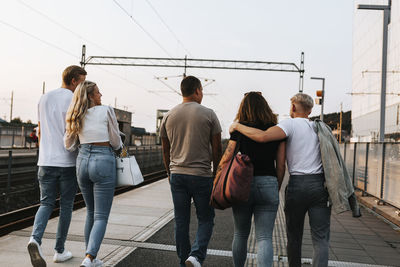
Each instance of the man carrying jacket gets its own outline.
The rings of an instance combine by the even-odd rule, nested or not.
[[[290,114],[291,118],[281,121],[279,124],[264,131],[253,128],[247,127],[236,122],[231,125],[230,132],[236,130],[247,136],[257,142],[268,142],[287,138],[286,150],[287,164],[290,177],[285,194],[285,212],[288,244],[287,242],[287,248],[288,258],[290,267],[301,267],[301,249],[304,226],[305,213],[308,213],[309,217],[313,247],[313,266],[318,267],[328,266],[329,246],[331,207],[329,201],[329,195],[325,185],[324,169],[322,164],[321,155],[320,144],[315,125],[308,117],[311,112],[313,105],[313,99],[308,95],[299,93],[291,98]]]

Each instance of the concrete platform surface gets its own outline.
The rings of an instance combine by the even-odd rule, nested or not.
[[[362,218],[353,218],[351,212],[346,212],[339,215],[332,214],[331,221],[331,238],[329,256],[329,266],[367,267],[400,266],[400,233],[366,209],[362,208]],[[174,248],[174,222],[173,220],[143,243],[149,244],[148,248],[142,246],[116,265],[118,267],[145,266],[163,266],[168,267],[179,266],[179,261]],[[233,236],[233,222],[231,208],[223,211],[216,210],[214,231],[208,247],[208,255],[202,267],[223,267],[233,266],[232,260],[231,247]],[[285,221],[283,209],[283,201],[281,201],[276,220],[273,236],[274,262],[275,267],[280,266],[284,267],[289,266],[287,262]],[[303,266],[310,266],[313,251],[308,216],[306,216],[305,228],[302,248]],[[248,259],[245,266],[257,266],[256,259],[257,250],[254,235],[254,228],[252,227],[248,243]],[[195,238],[197,223],[194,206],[192,206],[190,233],[191,241]]]
[[[115,197],[105,238],[99,252],[99,258],[105,262],[104,266],[131,267],[161,266],[166,267],[179,266],[178,258],[175,251],[173,207],[168,181],[164,179],[153,184],[145,186]],[[400,266],[400,234],[397,228],[385,222],[377,215],[366,209],[362,208],[362,218],[352,218],[350,211],[339,215],[332,214],[331,225],[330,259],[329,266],[369,267],[378,266]],[[68,262],[55,264],[51,261],[54,251],[55,235],[58,219],[50,220],[43,239],[43,249],[48,266],[79,266],[84,256],[84,244],[83,229],[86,210],[82,209],[74,212],[66,248],[72,251],[74,258]],[[232,260],[231,245],[233,237],[233,222],[231,208],[223,211],[217,210],[213,235],[210,242],[207,258],[203,265],[205,267],[216,267],[233,266]],[[0,266],[12,267],[17,266],[31,266],[26,247],[32,226],[0,238]],[[273,235],[274,266],[287,266],[285,219],[283,209],[283,192],[280,193],[281,199]],[[312,244],[307,215],[302,248],[303,266],[310,266],[312,255]],[[257,247],[252,227],[248,243],[248,258],[246,266],[256,266]],[[193,206],[190,230],[191,241],[195,237],[197,225],[195,210]]]
[[[173,206],[168,181],[165,179],[155,183],[138,188],[134,190],[115,197],[114,200],[104,241],[100,249],[98,257],[103,260],[106,266],[113,266],[125,256],[129,253],[125,246],[121,246],[121,242],[133,240],[138,241],[144,241],[173,218]],[[72,218],[68,239],[66,243],[66,249],[72,251],[74,258],[64,263],[53,263],[52,258],[54,254],[55,236],[58,222],[58,218],[51,219],[48,224],[42,243],[42,247],[46,260],[48,266],[79,266],[84,257],[85,247],[83,234],[86,212],[86,208],[74,211]],[[33,227],[30,227],[22,230],[13,232],[6,236],[0,237],[0,266],[5,267],[17,267],[31,266],[30,258],[27,252],[27,244]]]

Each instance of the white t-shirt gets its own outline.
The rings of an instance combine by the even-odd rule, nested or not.
[[[304,118],[290,118],[282,121],[276,126],[280,127],[284,131],[287,137],[286,150],[286,155],[288,168],[290,175],[295,175],[316,174],[323,173],[323,168],[321,158],[319,141],[314,123],[308,119]]]
[[[76,153],[67,151],[64,146],[63,136],[64,137],[66,121],[65,120],[67,111],[73,96],[73,94],[71,90],[63,88],[59,88],[51,91],[42,96],[38,105],[38,120],[40,124],[40,141],[38,166],[68,167],[72,167],[76,165]]]

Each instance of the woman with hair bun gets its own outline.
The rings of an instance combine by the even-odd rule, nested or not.
[[[65,147],[69,150],[75,150],[79,143],[79,153],[77,159],[76,168],[78,183],[83,196],[87,209],[87,213],[84,231],[86,250],[86,255],[80,267],[98,267],[103,265],[102,261],[96,258],[101,244],[104,237],[113,199],[116,176],[116,165],[113,150],[117,150],[121,148],[122,144],[117,121],[113,108],[107,106],[101,105],[101,94],[96,83],[88,81],[83,81],[76,89],[66,117],[66,132],[64,138]]]

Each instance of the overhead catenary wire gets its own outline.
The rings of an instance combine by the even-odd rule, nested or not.
[[[69,28],[58,22],[44,13],[27,4],[23,1],[22,0],[18,0],[18,2],[26,7],[32,11],[38,14],[54,24],[68,32],[78,38],[83,40],[88,43],[106,52],[106,53],[113,54],[111,51],[105,48],[75,32]],[[100,69],[112,75],[121,79],[138,87],[143,89],[149,93],[155,94],[161,97],[163,97],[154,91],[149,90],[144,88],[143,86],[129,80],[113,72],[97,66]],[[148,74],[150,72],[144,71]],[[170,99],[166,98],[170,101],[172,100]]]
[[[79,60],[80,58],[74,54],[56,45],[38,37],[19,28],[4,21],[0,20],[0,23],[9,27],[17,31],[27,35],[34,39],[35,39],[45,44],[63,52],[64,53],[75,58]]]
[[[22,29],[22,28],[13,25],[5,21],[0,20],[0,23],[12,29],[30,37],[31,38],[57,50],[77,60],[81,58],[74,53],[62,48],[56,44],[42,38]],[[81,35],[75,32],[44,13],[30,6],[22,1],[17,1],[38,15],[41,16],[47,20],[73,35],[77,38],[82,39],[96,47],[108,53],[113,54],[105,48],[100,46]],[[95,67],[99,69],[122,80],[135,86],[135,87],[139,87],[149,93],[154,94],[161,98],[161,99],[166,100],[173,103],[177,103],[177,99],[171,99],[167,97],[161,95],[151,90],[149,90],[138,84],[118,74],[108,70],[99,66]]]
[[[160,42],[159,42],[139,23],[137,19],[136,19],[120,4],[117,0],[113,0],[114,3],[128,16],[152,41],[157,44],[157,46],[165,52],[168,56],[172,57],[170,53],[162,46]]]
[[[379,95],[382,93],[378,92],[350,92],[352,93],[347,93],[345,94],[356,95],[366,96],[369,95]],[[400,96],[400,93],[391,92],[387,92],[386,95],[395,95]]]
[[[105,48],[100,46],[81,35],[75,32],[69,28],[58,22],[44,13],[40,11],[29,5],[21,0],[17,1],[22,5],[34,12],[43,17],[47,20],[54,24],[78,38],[83,40],[110,54],[113,54],[109,50]],[[36,36],[32,34],[6,22],[0,20],[0,24],[1,23],[31,37],[68,55],[76,59],[79,59],[79,57],[72,53],[50,42]],[[125,78],[120,75],[99,66],[95,66],[98,68],[122,80],[142,89],[151,94],[155,94],[159,97],[174,103],[176,101],[157,93],[156,91],[147,89],[140,85]],[[114,1],[145,33],[151,36],[153,41],[154,41],[169,55],[168,51],[160,45],[160,43],[145,30],[138,22],[138,21],[133,18],[118,2],[114,0]],[[182,45],[186,52],[190,53],[176,35],[171,29],[165,22],[160,15],[149,1],[147,1],[159,18],[163,23],[168,30],[173,34],[175,39]],[[173,90],[170,86],[166,86],[179,94],[181,94],[174,89]],[[217,99],[213,97],[215,101],[222,103]]]
[[[15,26],[1,20],[0,19],[0,23],[9,27],[17,31],[27,35],[32,38],[36,40],[54,48],[78,60],[80,60],[80,58],[72,53],[58,46],[40,38],[21,29]],[[172,103],[175,103],[175,101],[165,97],[151,90],[146,89],[133,82],[119,75],[99,66],[96,66],[97,68],[102,70],[125,81],[134,85],[140,89],[142,89],[146,91],[150,94],[154,94],[158,96],[164,100],[167,100]]]
[[[69,28],[60,23],[47,15],[21,0],[18,0],[19,3],[23,5],[27,8],[43,17],[44,18],[49,21],[68,32],[78,38],[83,40],[88,43],[111,55],[112,54],[114,54],[111,51],[99,45],[95,42],[93,42],[90,40],[75,32]]]
[[[146,0],[146,1],[150,7],[152,9],[159,19],[167,29],[172,35],[175,39],[182,47],[187,53],[188,55],[192,56],[189,50],[187,49],[186,48],[182,42],[178,37],[167,24],[163,18],[162,18],[160,14],[152,4],[149,0]]]
[[[141,85],[126,78],[116,73],[110,71],[105,68],[98,66],[94,66],[120,79],[133,85],[134,85],[140,89],[144,90],[150,94],[154,94],[158,96],[164,100],[167,100],[172,103],[175,103],[175,101],[165,97],[153,90],[148,89]]]
[[[18,0],[18,2],[37,14],[38,14],[43,17],[47,20],[54,24],[73,35],[79,39],[81,39],[90,44],[111,55],[114,53],[111,51],[99,45],[95,42],[92,41],[67,27],[42,12],[27,4],[23,1],[22,0]],[[141,67],[140,70],[144,72],[149,74],[149,72],[144,70]]]
[[[171,57],[167,50],[137,21],[125,8],[123,8],[119,2],[115,0],[113,0],[124,12],[126,14],[154,41],[165,53]],[[190,51],[188,51],[184,45],[177,36],[167,24],[164,19],[163,19],[159,13],[151,3],[150,1],[146,0],[146,1],[151,8],[155,13],[160,20],[177,41],[188,54],[191,55]],[[176,90],[162,80],[158,79],[161,82],[171,90],[179,95],[181,95],[181,93]],[[213,99],[218,102],[220,102],[215,98]],[[153,91],[151,92],[155,93],[157,92]]]

